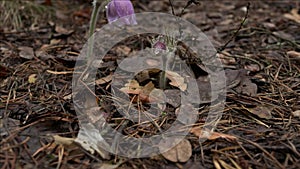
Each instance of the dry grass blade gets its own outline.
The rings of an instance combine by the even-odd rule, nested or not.
[[[241,139],[249,143],[258,148],[265,153],[268,157],[272,159],[272,160],[279,168],[284,169],[286,168],[271,154],[257,143],[253,142],[253,141],[242,138]]]
[[[15,0],[5,0],[0,2],[0,7],[1,11],[0,20],[1,20],[0,27],[4,28],[8,28],[16,30],[18,30],[24,27],[29,27],[33,25],[33,24],[37,24],[41,22],[41,21],[48,20],[52,17],[53,10],[49,7],[39,4],[33,1]]]

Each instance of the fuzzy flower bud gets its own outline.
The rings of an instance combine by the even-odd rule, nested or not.
[[[162,50],[166,50],[167,49],[166,45],[162,42],[159,41],[157,42],[153,45],[153,48]]]
[[[121,19],[121,24],[124,25],[133,25],[137,24],[136,19],[134,14],[135,14],[133,6],[130,0],[111,0],[107,7],[106,14],[109,23],[111,23],[119,19]]]
[[[154,50],[155,49],[154,53],[157,54],[161,52],[167,51],[168,50],[166,45],[164,45],[166,44],[160,41],[157,41],[153,46]]]

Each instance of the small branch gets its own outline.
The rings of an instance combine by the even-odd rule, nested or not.
[[[175,17],[176,15],[174,11],[174,7],[172,1],[173,0],[169,0],[169,1],[171,7],[172,13]]]
[[[191,4],[195,3],[194,4],[198,5],[199,4],[198,0],[189,0],[185,6],[183,8],[179,16],[180,18],[182,16],[186,8],[187,9]]]
[[[218,53],[222,52],[235,37],[237,37],[238,34],[242,28],[247,19],[249,14],[250,2],[248,2],[247,7],[246,13],[245,16],[236,32],[235,32],[231,38],[219,49],[218,48]]]

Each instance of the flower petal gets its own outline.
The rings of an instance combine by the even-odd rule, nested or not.
[[[133,6],[130,0],[113,0],[114,4],[115,4],[116,10],[119,16],[120,17],[121,17],[133,14],[134,13]]]
[[[120,18],[122,18],[120,22],[122,23],[120,24],[131,25],[137,24],[136,20],[133,6],[130,0],[112,0],[109,4],[107,10],[107,16],[109,23],[113,22]]]
[[[158,41],[153,45],[153,49],[154,48],[162,50],[167,50],[167,48],[165,44],[162,42]]]
[[[115,5],[113,1],[111,1],[107,6],[106,15],[109,23],[111,23],[115,21],[119,18]]]

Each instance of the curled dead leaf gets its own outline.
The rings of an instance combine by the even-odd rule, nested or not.
[[[64,28],[61,26],[56,25],[55,27],[55,31],[57,32],[56,36],[65,35],[69,35],[75,31],[73,30],[69,30],[65,28]]]
[[[251,113],[261,118],[266,119],[271,119],[272,117],[271,111],[273,110],[265,106],[258,106],[254,108],[244,108],[247,110]]]
[[[210,132],[210,133],[206,131],[204,132],[203,133],[202,127],[194,127],[190,130],[190,134],[191,133],[200,138],[202,138],[210,140],[215,140],[220,138],[224,139],[228,141],[233,141],[237,140],[237,137],[230,135],[222,133],[214,132]]]
[[[123,45],[119,45],[121,46],[117,46],[115,52],[116,50],[117,55],[120,56],[128,56],[130,54],[131,50],[131,48],[128,48],[130,47]]]
[[[296,9],[292,9],[290,13],[283,14],[285,15],[283,16],[294,21],[298,23],[300,23],[300,14],[298,13],[298,9],[294,8]]]
[[[295,110],[297,111],[292,112],[293,116],[296,117],[300,117],[300,110]]]
[[[288,51],[287,54],[289,57],[294,58],[300,60],[300,52],[292,51]]]
[[[121,88],[120,91],[121,91],[128,94],[133,94],[138,95],[138,98],[136,98],[132,101],[137,102],[137,100],[138,100],[149,103],[151,102],[164,103],[166,99],[164,93],[160,89],[156,89],[154,85],[151,81],[149,82],[144,86],[140,86],[138,82],[136,80],[132,80],[128,82],[130,83],[125,84],[125,87]]]
[[[221,53],[220,53],[217,55],[220,59],[223,64],[226,65],[231,65],[236,64],[236,59],[229,54],[229,53],[225,51]]]
[[[95,81],[97,82],[94,82],[98,85],[100,85],[110,82],[112,79],[113,75],[108,75],[108,76],[101,78]]]
[[[27,59],[29,59],[29,60],[33,58],[34,57],[34,53],[33,48],[25,46],[22,46],[17,49],[20,50],[20,54],[19,52],[20,57]]]
[[[139,94],[141,90],[141,88],[142,88],[136,80],[132,80],[125,84],[125,87],[121,88],[120,91],[121,91],[128,94]]]
[[[185,139],[183,139],[175,146],[169,150],[165,152],[162,153],[163,157],[170,161],[175,162],[187,162],[190,158],[192,155],[192,147],[189,141]],[[160,149],[161,152],[164,151],[164,147],[161,146]],[[168,144],[173,144],[171,143],[165,143]],[[176,142],[175,140],[174,142]]]
[[[257,72],[261,70],[260,66],[257,64],[248,64],[250,65],[245,65],[244,67],[245,69],[250,71],[253,72]]]
[[[31,84],[35,83],[37,79],[37,74],[31,74],[28,78],[28,82]]]
[[[56,144],[59,144],[68,146],[72,144],[73,144],[75,139],[73,138],[62,137],[58,135],[53,135],[55,136],[51,136],[53,137]]]
[[[171,79],[170,85],[175,86],[173,87],[178,87],[181,91],[185,91],[187,88],[187,84],[185,82],[183,77],[176,72],[168,71],[166,71],[166,76],[170,81]]]

